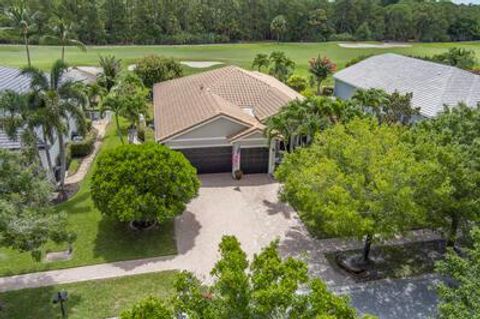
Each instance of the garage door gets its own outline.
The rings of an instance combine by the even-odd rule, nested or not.
[[[201,148],[183,149],[177,150],[184,154],[187,159],[191,162],[193,166],[197,168],[198,174],[215,173],[227,172],[231,172],[232,168],[232,147],[214,147],[212,148]]]
[[[245,174],[266,173],[268,172],[269,152],[269,148],[241,148],[241,169]]]

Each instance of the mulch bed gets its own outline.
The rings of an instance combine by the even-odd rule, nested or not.
[[[65,185],[65,196],[62,198],[58,192],[55,193],[55,197],[51,200],[52,204],[56,205],[64,202],[68,200],[75,195],[78,191],[80,187],[79,183],[74,183],[76,184],[69,184]]]
[[[365,271],[356,271],[355,267],[349,269],[345,265],[347,261],[352,259],[356,256],[361,256],[362,250],[354,250],[344,251],[326,254],[326,258],[335,269],[343,274],[352,278],[358,282],[362,282],[389,278],[390,279],[412,277],[434,272],[435,263],[443,258],[446,251],[446,242],[443,240],[434,240],[430,241],[412,243],[401,245],[379,246],[372,246],[370,254],[371,262],[364,267]]]

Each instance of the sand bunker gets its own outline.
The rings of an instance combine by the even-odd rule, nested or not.
[[[220,65],[224,63],[220,62],[212,61],[181,61],[181,64],[185,65],[192,68],[208,68],[216,65]]]
[[[402,43],[382,43],[378,44],[364,43],[341,43],[337,44],[341,47],[346,48],[378,48],[382,49],[395,48],[400,48],[411,47],[411,45],[410,44]]]

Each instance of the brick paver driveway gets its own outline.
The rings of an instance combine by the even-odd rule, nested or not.
[[[300,223],[294,211],[286,205],[279,202],[278,195],[279,184],[266,174],[247,175],[240,181],[233,180],[228,174],[201,175],[202,186],[198,197],[191,202],[186,212],[177,220],[176,231],[179,254],[188,258],[193,263],[188,267],[204,279],[218,258],[218,245],[223,235],[235,235],[241,243],[243,249],[251,256],[277,238],[284,242],[286,237],[295,229],[299,229]]]

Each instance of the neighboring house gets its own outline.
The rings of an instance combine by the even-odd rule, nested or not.
[[[401,93],[413,93],[412,106],[420,108],[420,113],[423,117],[430,118],[434,117],[443,110],[445,105],[456,106],[459,102],[463,102],[472,107],[477,105],[480,101],[480,76],[464,70],[454,67],[395,54],[389,53],[371,57],[334,74],[335,86],[334,95],[343,99],[350,99],[357,89],[366,89],[373,88],[382,89],[391,94],[396,90]]]
[[[30,77],[22,75],[20,69],[0,66],[0,93],[6,90],[11,90],[20,93],[25,93],[29,91],[30,85]],[[53,165],[55,166],[58,161],[57,160],[60,151],[59,148],[58,139],[52,144],[45,140],[41,129],[40,127],[36,129],[36,133],[39,138],[39,152],[42,165],[46,170],[48,167],[48,163],[46,159],[46,151],[49,150]],[[21,139],[19,137],[14,140],[10,140],[0,126],[0,148],[12,150],[21,150]],[[72,69],[64,77],[73,81],[79,81],[87,83],[91,83],[91,77],[87,76],[82,72]],[[75,121],[73,119],[69,121],[69,133],[66,137],[67,142],[75,134],[77,129]]]
[[[257,72],[250,72],[234,66],[229,66],[218,69],[156,84],[153,91],[154,99],[155,138],[157,142],[164,144],[183,153],[197,169],[198,173],[234,172],[239,169],[246,173],[273,173],[278,144],[272,141],[269,146],[268,139],[263,135],[265,121],[279,111],[281,107],[293,100],[303,98],[302,96],[273,77]]]

